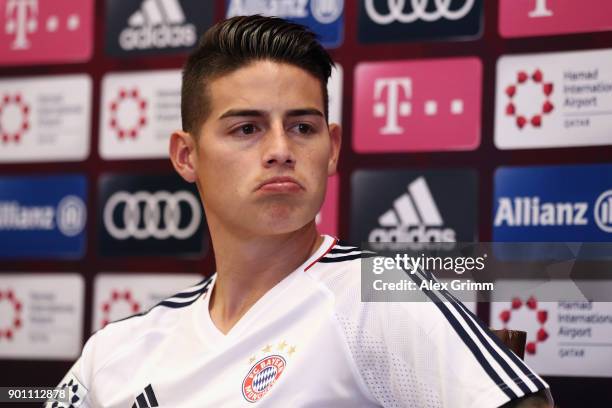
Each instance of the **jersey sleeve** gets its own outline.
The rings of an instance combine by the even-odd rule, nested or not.
[[[379,404],[384,407],[440,407],[477,408],[498,407],[506,403],[547,388],[547,384],[529,368],[485,327],[480,320],[458,301],[450,300],[445,302],[375,303],[363,306],[360,319],[351,323],[354,334],[348,343],[360,375]]]
[[[335,299],[335,316],[354,363],[355,375],[370,393],[370,397],[383,407],[456,408],[493,408],[548,388],[547,384],[504,344],[464,305],[445,291],[423,291],[422,301],[404,302],[362,302],[359,264],[358,260],[343,272],[328,273],[323,280]],[[419,280],[419,273],[412,277]]]
[[[68,401],[58,401],[48,400],[45,404],[44,408],[94,408],[90,398],[91,382],[91,374],[93,353],[92,350],[96,335],[92,335],[83,348],[82,354],[72,366],[58,385],[57,388],[67,390],[68,397]]]

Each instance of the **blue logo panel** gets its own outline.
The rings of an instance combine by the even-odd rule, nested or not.
[[[85,230],[87,215],[86,197],[87,191],[86,176],[78,175],[47,176],[0,177],[0,249],[0,258],[63,258],[74,259],[83,257],[86,243]]]
[[[494,207],[493,214],[493,237],[494,241],[553,242],[612,242],[612,164],[596,165],[557,166],[537,167],[504,167],[497,170],[495,176]]]
[[[343,43],[344,21],[344,0],[310,0],[288,1],[273,0],[269,1],[253,0],[226,0],[226,17],[257,14],[280,17],[280,18],[307,26],[317,35],[320,42],[327,48],[339,47]]]

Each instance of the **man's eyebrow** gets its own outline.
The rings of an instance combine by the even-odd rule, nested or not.
[[[242,109],[231,109],[222,114],[218,119],[222,119],[230,117],[242,117],[246,116],[255,117],[261,117],[266,115],[267,114],[263,111],[258,110]]]
[[[231,109],[222,114],[219,118],[220,119],[231,117],[263,117],[267,115],[266,111],[247,109]],[[303,116],[307,116],[312,115],[317,116],[324,117],[324,115],[320,110],[313,108],[302,108],[300,109],[294,109],[287,111],[286,116],[290,117]]]
[[[313,115],[317,116],[324,117],[323,113],[317,109],[313,108],[306,108],[302,109],[297,109],[291,110],[287,112],[286,116],[292,117],[299,116],[304,116]]]

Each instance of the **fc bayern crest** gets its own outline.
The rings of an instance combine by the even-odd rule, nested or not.
[[[243,381],[242,391],[246,400],[253,403],[264,397],[278,379],[286,367],[286,361],[282,356],[276,355],[272,355],[264,358],[257,362],[251,369]]]

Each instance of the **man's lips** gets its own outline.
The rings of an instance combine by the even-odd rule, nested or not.
[[[297,192],[303,190],[303,186],[295,179],[291,177],[283,176],[285,177],[274,177],[266,180],[259,185],[256,190],[264,191],[269,192],[288,192],[286,193]]]

